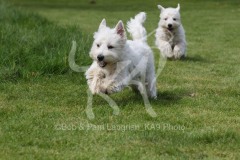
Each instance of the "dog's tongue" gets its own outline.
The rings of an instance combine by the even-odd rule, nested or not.
[[[102,61],[98,61],[98,65],[101,67],[105,67],[106,66],[106,62]]]

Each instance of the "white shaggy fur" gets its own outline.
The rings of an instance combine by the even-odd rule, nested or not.
[[[186,47],[185,32],[183,27],[181,23],[180,15],[179,10],[180,12],[180,6],[179,3],[177,8],[166,8],[166,9],[159,5],[158,4],[158,8],[161,10],[160,19],[157,30],[156,31],[156,44],[160,51],[163,56],[167,58],[178,59],[179,59],[186,56]]]
[[[131,35],[134,40],[127,40],[126,33],[122,21],[119,21],[115,28],[112,29],[106,26],[106,22],[104,18],[100,25],[98,31],[94,35],[94,41],[90,52],[90,56],[93,60],[93,62],[89,69],[86,72],[86,78],[90,89],[93,94],[104,93],[109,94],[121,91],[125,87],[130,85],[134,90],[138,89],[142,95],[146,89],[147,97],[156,98],[156,86],[154,81],[155,75],[154,63],[154,59],[152,51],[148,45],[146,41],[146,31],[142,24],[143,24],[146,18],[146,14],[143,12],[141,12],[128,22],[127,28]]]

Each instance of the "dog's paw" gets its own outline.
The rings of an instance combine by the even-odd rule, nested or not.
[[[179,59],[184,56],[184,53],[179,46],[175,46],[174,49],[173,54],[174,52],[174,57],[175,59]]]
[[[117,87],[113,86],[109,86],[106,90],[106,94],[111,94],[115,93],[119,91]]]
[[[93,94],[97,94],[101,93],[101,86],[104,81],[104,80],[97,76],[95,77],[90,81],[88,81],[89,88],[92,93]]]
[[[106,94],[112,94],[120,91],[121,89],[121,87],[120,87],[114,83],[111,83],[111,84],[104,86],[101,87],[100,92]]]
[[[174,56],[173,53],[171,45],[168,43],[167,43],[162,47],[161,51],[164,57],[165,56],[167,58],[172,58]]]
[[[108,88],[101,87],[100,92],[100,93],[107,94],[112,94],[114,92],[112,91]]]
[[[93,95],[101,93],[101,91],[99,87],[93,86],[89,86],[89,88],[91,92]]]
[[[150,92],[150,94],[148,96],[149,98],[154,99],[156,100],[157,98],[157,93],[155,92]]]

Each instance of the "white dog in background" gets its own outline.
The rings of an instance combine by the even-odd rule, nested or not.
[[[160,20],[156,32],[156,44],[160,51],[163,56],[167,58],[174,59],[179,59],[186,56],[186,47],[185,32],[183,27],[181,23],[180,14],[180,5],[178,4],[177,8],[165,8],[160,5],[158,5],[158,9],[159,8],[161,12],[160,16]]]
[[[155,77],[154,58],[153,53],[147,43],[146,31],[143,25],[147,15],[143,12],[141,12],[128,22],[127,26],[128,32],[132,35],[133,40],[127,40],[127,36],[124,27],[123,22],[119,21],[115,28],[112,29],[106,26],[106,22],[104,18],[100,25],[98,31],[94,35],[94,41],[90,52],[90,56],[93,60],[92,64],[85,74],[89,88],[93,94],[103,93],[108,94],[118,92],[122,90],[127,86],[131,86],[134,90],[138,89],[142,95],[146,92],[146,96],[153,98],[156,98],[156,85],[154,81]]]

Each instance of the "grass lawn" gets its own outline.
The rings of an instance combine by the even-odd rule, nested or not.
[[[33,0],[9,0],[14,7],[7,7],[9,4],[1,4],[0,11],[0,58],[0,159],[237,159],[240,155],[240,51],[240,35],[239,30],[240,0],[226,0],[180,1],[182,20],[186,31],[188,44],[188,58],[182,61],[168,61],[158,79],[158,99],[150,101],[157,114],[156,118],[150,117],[145,110],[142,98],[127,89],[111,96],[120,108],[120,115],[116,116],[112,114],[112,109],[105,100],[98,96],[93,96],[93,109],[95,116],[95,120],[89,120],[85,112],[88,97],[86,80],[83,73],[75,73],[68,68],[67,58],[72,39],[78,42],[77,63],[83,65],[90,65],[91,61],[87,54],[91,45],[93,32],[97,30],[99,24],[104,17],[110,26],[114,26],[121,19],[125,22],[140,11],[146,11],[148,15],[146,23],[147,32],[151,32],[156,28],[159,18],[159,11],[156,6],[159,1],[134,0],[130,1],[98,0],[96,4],[91,4],[87,1],[68,0],[45,0],[41,1]],[[162,6],[176,6],[178,1],[163,1]],[[154,35],[149,38],[149,45],[154,46]],[[155,49],[156,66],[159,52]]]

